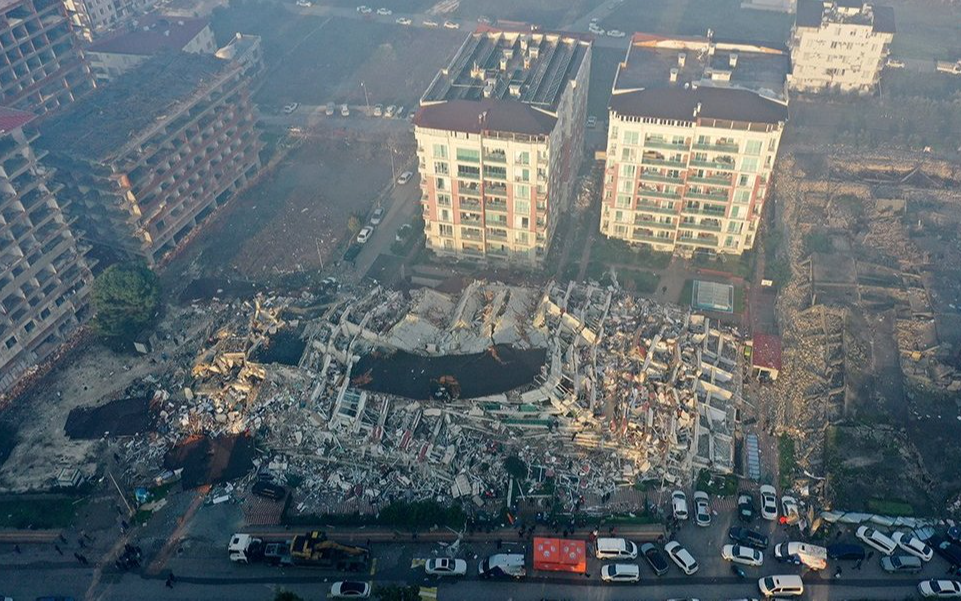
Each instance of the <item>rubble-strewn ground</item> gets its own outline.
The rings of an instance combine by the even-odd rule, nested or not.
[[[961,438],[959,334],[956,326],[961,305],[961,281],[955,276],[961,260],[961,171],[956,165],[931,159],[918,161],[917,156],[847,156],[840,152],[835,156],[791,154],[782,158],[776,173],[781,227],[789,235],[786,249],[794,269],[793,281],[780,292],[779,317],[785,345],[783,373],[771,392],[778,401],[778,427],[796,437],[799,464],[815,475],[827,475],[827,498],[837,507],[855,509],[890,501],[908,501],[919,513],[932,511],[951,501],[961,487],[959,473],[944,470],[945,445]]]

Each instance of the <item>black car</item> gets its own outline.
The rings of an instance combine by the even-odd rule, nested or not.
[[[738,498],[738,516],[742,521],[749,522],[755,518],[757,512],[753,496],[747,492],[740,492]]]
[[[258,496],[275,500],[282,500],[286,498],[287,492],[284,487],[269,482],[259,481],[252,486],[251,492]]]
[[[947,530],[947,537],[951,540],[956,543],[961,543],[961,526],[953,526]]]
[[[934,551],[952,565],[961,565],[961,545],[960,545],[941,535],[935,535],[926,541],[926,542]]]
[[[658,547],[651,543],[646,543],[641,546],[640,550],[657,576],[661,576],[668,572],[668,563],[665,556]]]
[[[846,543],[835,543],[827,546],[827,554],[830,559],[839,560],[864,560],[866,557],[865,548],[858,544]]]
[[[769,546],[769,541],[768,537],[760,533],[743,527],[736,526],[730,528],[728,532],[728,537],[733,541],[746,546],[761,550],[765,549]]]

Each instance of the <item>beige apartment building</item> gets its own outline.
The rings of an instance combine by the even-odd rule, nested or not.
[[[67,10],[74,28],[82,38],[89,41],[122,23],[148,11],[155,4],[155,0],[63,0],[63,4]]]
[[[84,239],[155,263],[185,240],[194,228],[218,207],[230,201],[259,172],[261,143],[244,63],[219,59],[211,54],[161,53],[45,123],[41,141],[50,152],[49,164],[57,169],[56,180],[64,186],[61,197],[69,201]]]
[[[582,154],[592,43],[576,35],[483,28],[469,35],[449,66],[440,72],[423,96],[414,119],[427,247],[440,256],[483,261],[507,261],[530,266],[539,265],[548,251],[559,216],[569,204]]]
[[[37,134],[25,134],[22,128],[35,118],[33,114],[0,107],[0,393],[7,392],[34,366],[50,355],[79,325],[85,312],[92,276],[56,195],[57,187],[50,183],[51,171],[39,164],[45,153],[33,151],[31,144]]]
[[[789,62],[784,49],[758,44],[697,37],[668,37],[635,33],[626,58],[618,68],[611,97],[600,231],[609,237],[661,251],[689,255],[697,250],[738,255],[754,246],[780,140],[788,113],[785,80]]]
[[[93,74],[98,82],[106,82],[140,65],[152,56],[162,52],[178,52],[214,54],[217,50],[215,38],[207,19],[195,18],[170,17],[161,15],[150,15],[138,19],[128,28],[116,32],[89,45],[86,49],[85,54]]]
[[[860,0],[798,0],[796,19],[789,44],[791,50],[792,70],[788,78],[790,89],[802,92],[836,91],[846,93],[872,94],[876,91],[895,31],[894,8],[874,5]]]

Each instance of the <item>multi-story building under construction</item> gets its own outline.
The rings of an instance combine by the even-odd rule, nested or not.
[[[560,213],[568,206],[582,155],[592,43],[574,34],[481,29],[469,35],[448,67],[439,72],[424,95],[414,119],[423,197],[426,243],[437,255],[478,260],[505,260],[535,266],[546,256]]]
[[[109,247],[154,264],[185,239],[195,226],[219,206],[230,200],[259,170],[261,145],[244,64],[206,54],[164,53],[142,64],[44,124],[43,144],[51,151],[51,164],[58,168],[57,178],[65,187],[62,195],[73,203],[83,237],[92,243]]]
[[[0,7],[0,49],[2,53],[0,60],[0,106],[42,114],[55,110],[92,90],[93,82],[89,69],[83,61],[79,43],[68,20],[63,3],[57,0],[15,0]]]
[[[780,140],[788,114],[785,81],[789,61],[785,50],[760,43],[727,42],[709,37],[667,37],[635,33],[625,61],[618,68],[610,101],[608,138],[600,229],[605,235],[656,250],[690,254],[697,250],[738,255],[754,246]]]
[[[39,163],[44,153],[35,153],[31,145],[37,134],[25,134],[22,128],[35,118],[33,114],[0,107],[0,393],[7,391],[29,370],[56,350],[82,320],[91,283],[91,274],[56,195],[57,189],[48,181],[52,172]]]
[[[62,0],[69,14],[73,26],[80,36],[89,41],[122,23],[129,21],[151,9],[156,0]]]

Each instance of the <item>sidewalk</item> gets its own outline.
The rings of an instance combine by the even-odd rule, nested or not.
[[[357,542],[364,541],[383,543],[388,542],[452,542],[457,539],[457,534],[444,526],[432,531],[419,531],[415,534],[410,531],[387,529],[380,527],[332,527],[306,525],[304,526],[292,526],[288,529],[268,528],[248,528],[244,532],[265,538],[289,538],[299,533],[315,531],[322,531],[332,540]],[[504,528],[486,532],[463,533],[462,541],[467,542],[489,542],[523,540],[533,537],[550,537],[561,538],[563,534],[548,527],[535,528],[533,535],[519,539],[517,528]],[[639,541],[654,541],[665,534],[665,529],[661,524],[641,525],[617,525],[613,536]],[[585,527],[577,529],[566,538],[577,539],[589,539],[594,527]],[[599,536],[607,536],[607,528],[603,527],[599,529]]]

